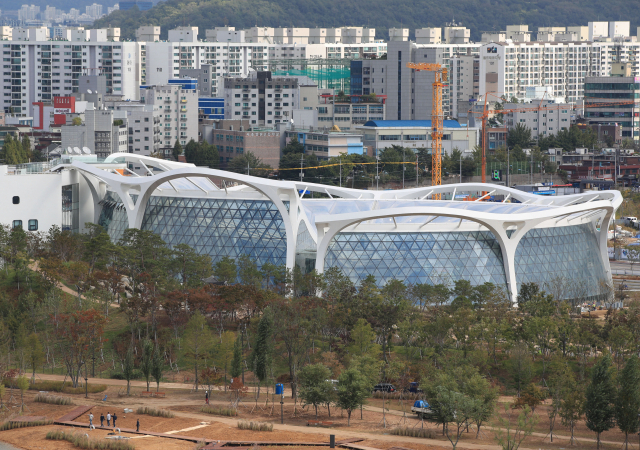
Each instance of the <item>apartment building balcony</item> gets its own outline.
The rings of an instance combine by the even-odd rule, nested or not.
[[[243,106],[242,109],[245,110],[249,110],[252,108],[249,106]]]
[[[166,130],[164,131],[171,131],[171,126],[166,125],[164,129]]]
[[[169,104],[173,103],[172,102],[172,100],[168,99],[166,99],[165,98],[164,103]]]
[[[170,118],[166,118],[164,119],[166,124],[166,122],[170,122],[173,120]]]
[[[180,118],[180,122],[185,123],[186,123],[188,119],[186,118]]]
[[[187,108],[186,107],[182,107],[181,109],[180,107],[180,112],[187,112]]]
[[[188,102],[187,101],[186,99],[181,99],[180,102],[184,104]]]

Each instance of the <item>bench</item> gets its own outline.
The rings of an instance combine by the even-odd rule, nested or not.
[[[153,396],[153,393],[149,391],[142,391],[140,394],[141,397],[149,396]]]
[[[152,393],[152,396],[163,398],[165,397],[165,392],[154,392],[156,393]]]
[[[329,427],[333,426],[333,422],[327,422],[311,420],[307,422],[307,426],[324,427]]]

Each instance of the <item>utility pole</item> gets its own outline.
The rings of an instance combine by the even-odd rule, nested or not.
[[[510,173],[510,150],[507,146],[507,155],[508,159],[507,164],[507,175],[506,179],[507,183],[507,187],[511,186],[510,185],[510,179],[509,181]]]
[[[405,150],[403,147],[403,160],[402,169],[403,173],[402,182],[402,189],[406,188],[405,187]]]
[[[379,157],[376,153],[376,190],[380,189],[379,188],[379,172],[378,167],[379,161]]]
[[[301,182],[303,181],[304,171],[303,173],[304,163],[304,150],[303,153],[301,155],[301,165],[300,180]]]
[[[247,159],[247,175],[250,175],[249,161]]]
[[[530,149],[531,160],[530,165],[530,183],[533,184],[533,149]]]
[[[418,178],[419,180],[419,171],[418,162],[419,164],[418,154],[416,154],[416,187],[420,186],[419,185]]]
[[[342,170],[341,157],[339,157],[339,161],[340,173],[340,186],[341,188],[342,174]]]
[[[462,152],[460,152],[459,165],[459,182],[462,183],[462,164],[461,166],[462,160]]]

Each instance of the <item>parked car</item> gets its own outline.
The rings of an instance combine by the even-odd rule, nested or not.
[[[396,392],[397,390],[393,384],[389,383],[381,383],[376,385],[375,385],[373,389],[373,392],[388,392],[393,393],[391,392]]]
[[[405,388],[405,392],[416,393],[423,393],[423,390],[419,388],[419,386],[418,382],[411,382],[408,388]]]

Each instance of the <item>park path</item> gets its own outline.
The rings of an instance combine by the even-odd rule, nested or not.
[[[383,434],[364,430],[351,430],[343,428],[327,429],[295,425],[274,423],[274,430],[325,436],[326,440],[330,434],[337,434],[341,439],[350,438],[364,438],[370,440],[389,442],[400,445],[402,442],[407,443],[422,444],[446,447],[450,445],[448,441]],[[171,411],[178,417],[196,419],[200,421],[213,421],[233,426],[237,425],[238,419],[212,415],[175,411]],[[159,399],[154,398],[153,405],[159,407],[184,406],[193,404],[193,400],[185,399],[173,399],[169,398]],[[457,448],[473,450],[502,450],[498,445],[482,444],[460,441]],[[126,407],[134,409],[140,406],[149,406],[148,400],[140,397],[130,397],[126,399],[116,397],[119,404],[126,400]],[[126,387],[126,381],[100,378],[89,378],[89,383],[104,384],[111,386],[121,386]],[[186,383],[172,383],[162,382],[159,390],[176,389],[191,389],[194,385]],[[40,378],[44,380],[51,380],[62,381],[65,376],[57,375],[39,374]],[[95,405],[94,401],[78,398],[73,400],[79,404]],[[131,381],[131,387],[137,387],[146,388],[146,382],[140,381]],[[389,410],[385,413],[395,417],[404,415],[401,411]],[[382,413],[382,408],[370,406],[365,406],[365,410]],[[568,441],[569,436],[553,435],[557,439],[564,439]],[[580,441],[589,442],[596,442],[592,439],[576,438]],[[619,442],[613,442],[601,441],[605,443],[619,445]],[[535,436],[545,437],[543,433],[534,433]],[[522,447],[521,450],[535,450]],[[482,427],[487,430],[491,427]],[[223,403],[213,401],[210,403]]]

